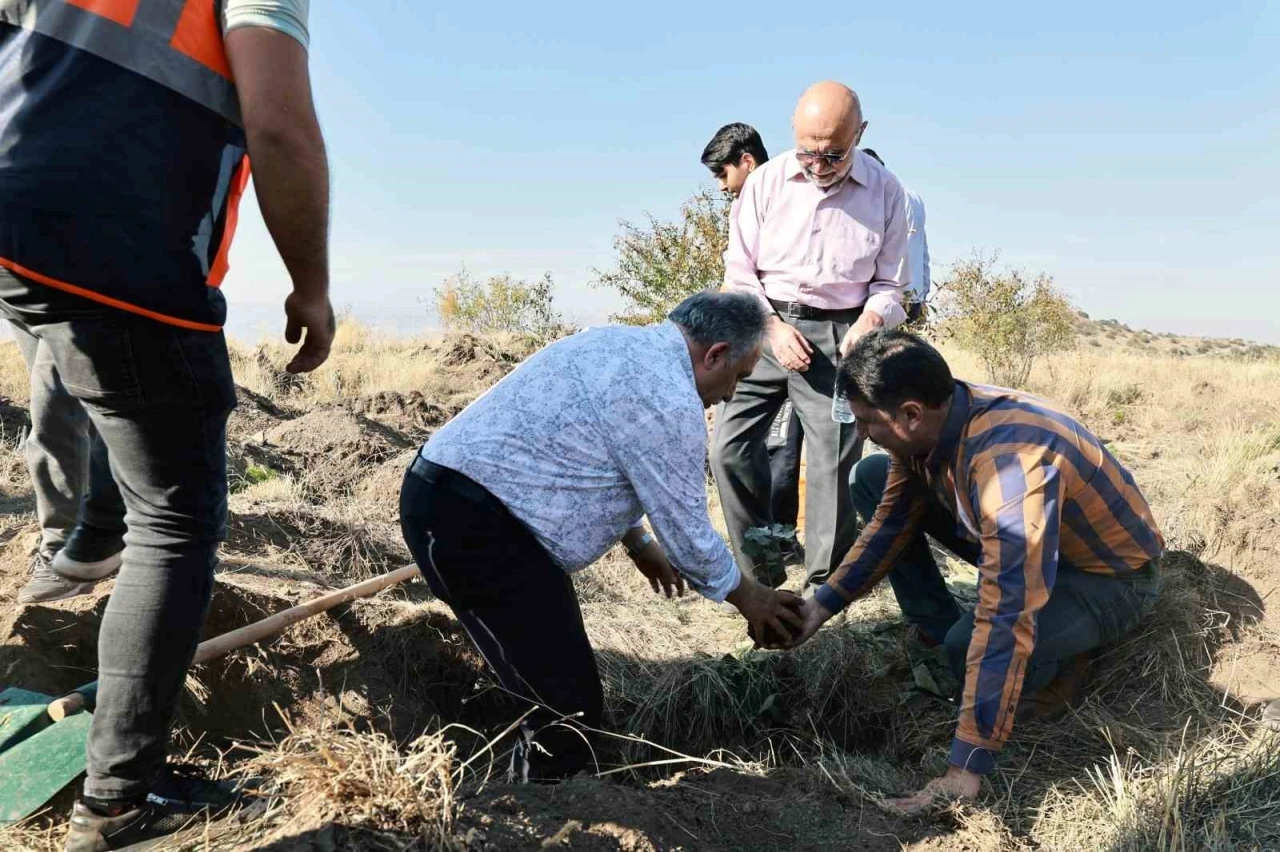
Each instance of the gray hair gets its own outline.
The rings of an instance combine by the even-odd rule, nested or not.
[[[743,292],[731,292],[703,291],[687,298],[670,313],[668,319],[682,328],[688,337],[705,347],[724,342],[729,344],[729,356],[734,362],[749,356],[762,342],[766,327],[767,314],[760,300],[754,296]]]

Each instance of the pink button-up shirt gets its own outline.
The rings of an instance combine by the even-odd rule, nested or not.
[[[891,328],[906,319],[900,297],[909,278],[905,192],[896,177],[873,159],[856,150],[853,168],[843,181],[824,191],[806,178],[792,150],[758,167],[749,177],[731,217],[729,242],[725,257],[725,286],[748,290],[761,298],[800,303],[822,309],[847,309],[861,306],[880,315]]]

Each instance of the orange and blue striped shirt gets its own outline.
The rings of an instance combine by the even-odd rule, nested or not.
[[[1037,615],[1052,594],[1059,566],[1118,577],[1142,568],[1162,553],[1164,544],[1151,512],[1131,475],[1086,427],[1041,399],[1010,390],[958,382],[937,447],[926,457],[891,459],[885,491],[877,510],[844,561],[815,597],[833,613],[868,593],[896,563],[918,530],[930,502],[938,499],[957,519],[957,533],[981,546],[978,593],[958,725],[949,762],[974,772],[987,772],[1010,733],[1028,662],[1035,644]]]

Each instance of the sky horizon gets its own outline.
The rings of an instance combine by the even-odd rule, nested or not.
[[[924,199],[935,280],[975,251],[999,251],[1005,265],[1050,275],[1082,311],[1153,331],[1280,342],[1280,296],[1271,281],[1280,264],[1280,152],[1280,9],[1263,3],[1164,4],[1158,12],[1087,1],[1066,11],[999,2],[964,6],[925,2],[904,10],[857,10],[852,19],[820,27],[760,3],[703,11],[658,0],[641,8],[539,9],[503,2],[441,10],[400,2],[375,19],[351,7],[312,6],[312,82],[333,172],[332,300],[378,325],[434,321],[427,307],[436,286],[465,266],[475,276],[554,277],[561,312],[581,324],[599,323],[622,305],[614,294],[589,287],[595,269],[610,268],[619,220],[676,219],[680,204],[710,180],[697,156],[719,125],[740,119],[758,127],[772,155],[791,147],[789,120],[796,97],[812,81],[835,78],[858,89],[869,126],[863,142]],[[287,295],[289,283],[251,196],[247,197],[225,289],[236,328],[238,311],[264,316]]]

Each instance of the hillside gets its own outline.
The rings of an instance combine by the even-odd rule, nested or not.
[[[1225,357],[1246,360],[1259,360],[1280,357],[1280,347],[1237,338],[1196,337],[1134,329],[1114,319],[1093,319],[1080,311],[1078,331],[1085,347],[1113,351],[1119,349],[1135,351],[1146,355],[1184,357]]]
[[[1257,726],[1257,702],[1280,694],[1280,611],[1271,602],[1280,582],[1280,354],[1241,343],[1162,337],[1082,318],[1082,347],[1037,366],[1028,389],[1056,400],[1091,425],[1136,475],[1173,549],[1159,607],[1136,634],[1104,654],[1082,704],[1063,720],[1021,725],[979,805],[906,820],[880,809],[884,798],[913,789],[942,768],[955,710],[920,686],[935,661],[908,637],[891,595],[881,589],[794,654],[751,651],[743,623],[695,596],[672,602],[656,598],[618,550],[575,579],[605,684],[610,740],[601,761],[626,769],[553,787],[509,787],[485,742],[513,719],[450,613],[419,582],[294,626],[278,638],[193,670],[182,706],[176,750],[216,772],[261,776],[279,795],[253,815],[198,827],[180,848],[297,850],[364,849],[799,850],[1063,850],[1280,849],[1280,739]],[[268,344],[234,349],[240,404],[230,425],[232,520],[206,634],[215,635],[337,586],[408,562],[396,520],[400,478],[417,445],[533,350],[519,341],[471,338],[391,339],[346,322],[329,365],[309,379],[286,375],[284,347]],[[37,536],[30,487],[16,443],[24,417],[26,375],[12,344],[0,352],[0,684],[62,694],[93,676],[98,622],[111,584],[73,602],[23,607],[13,604]],[[25,827],[0,832],[0,848],[59,849],[67,801]],[[971,357],[947,351],[958,376],[983,379]],[[957,595],[972,591],[972,570],[951,565]]]

